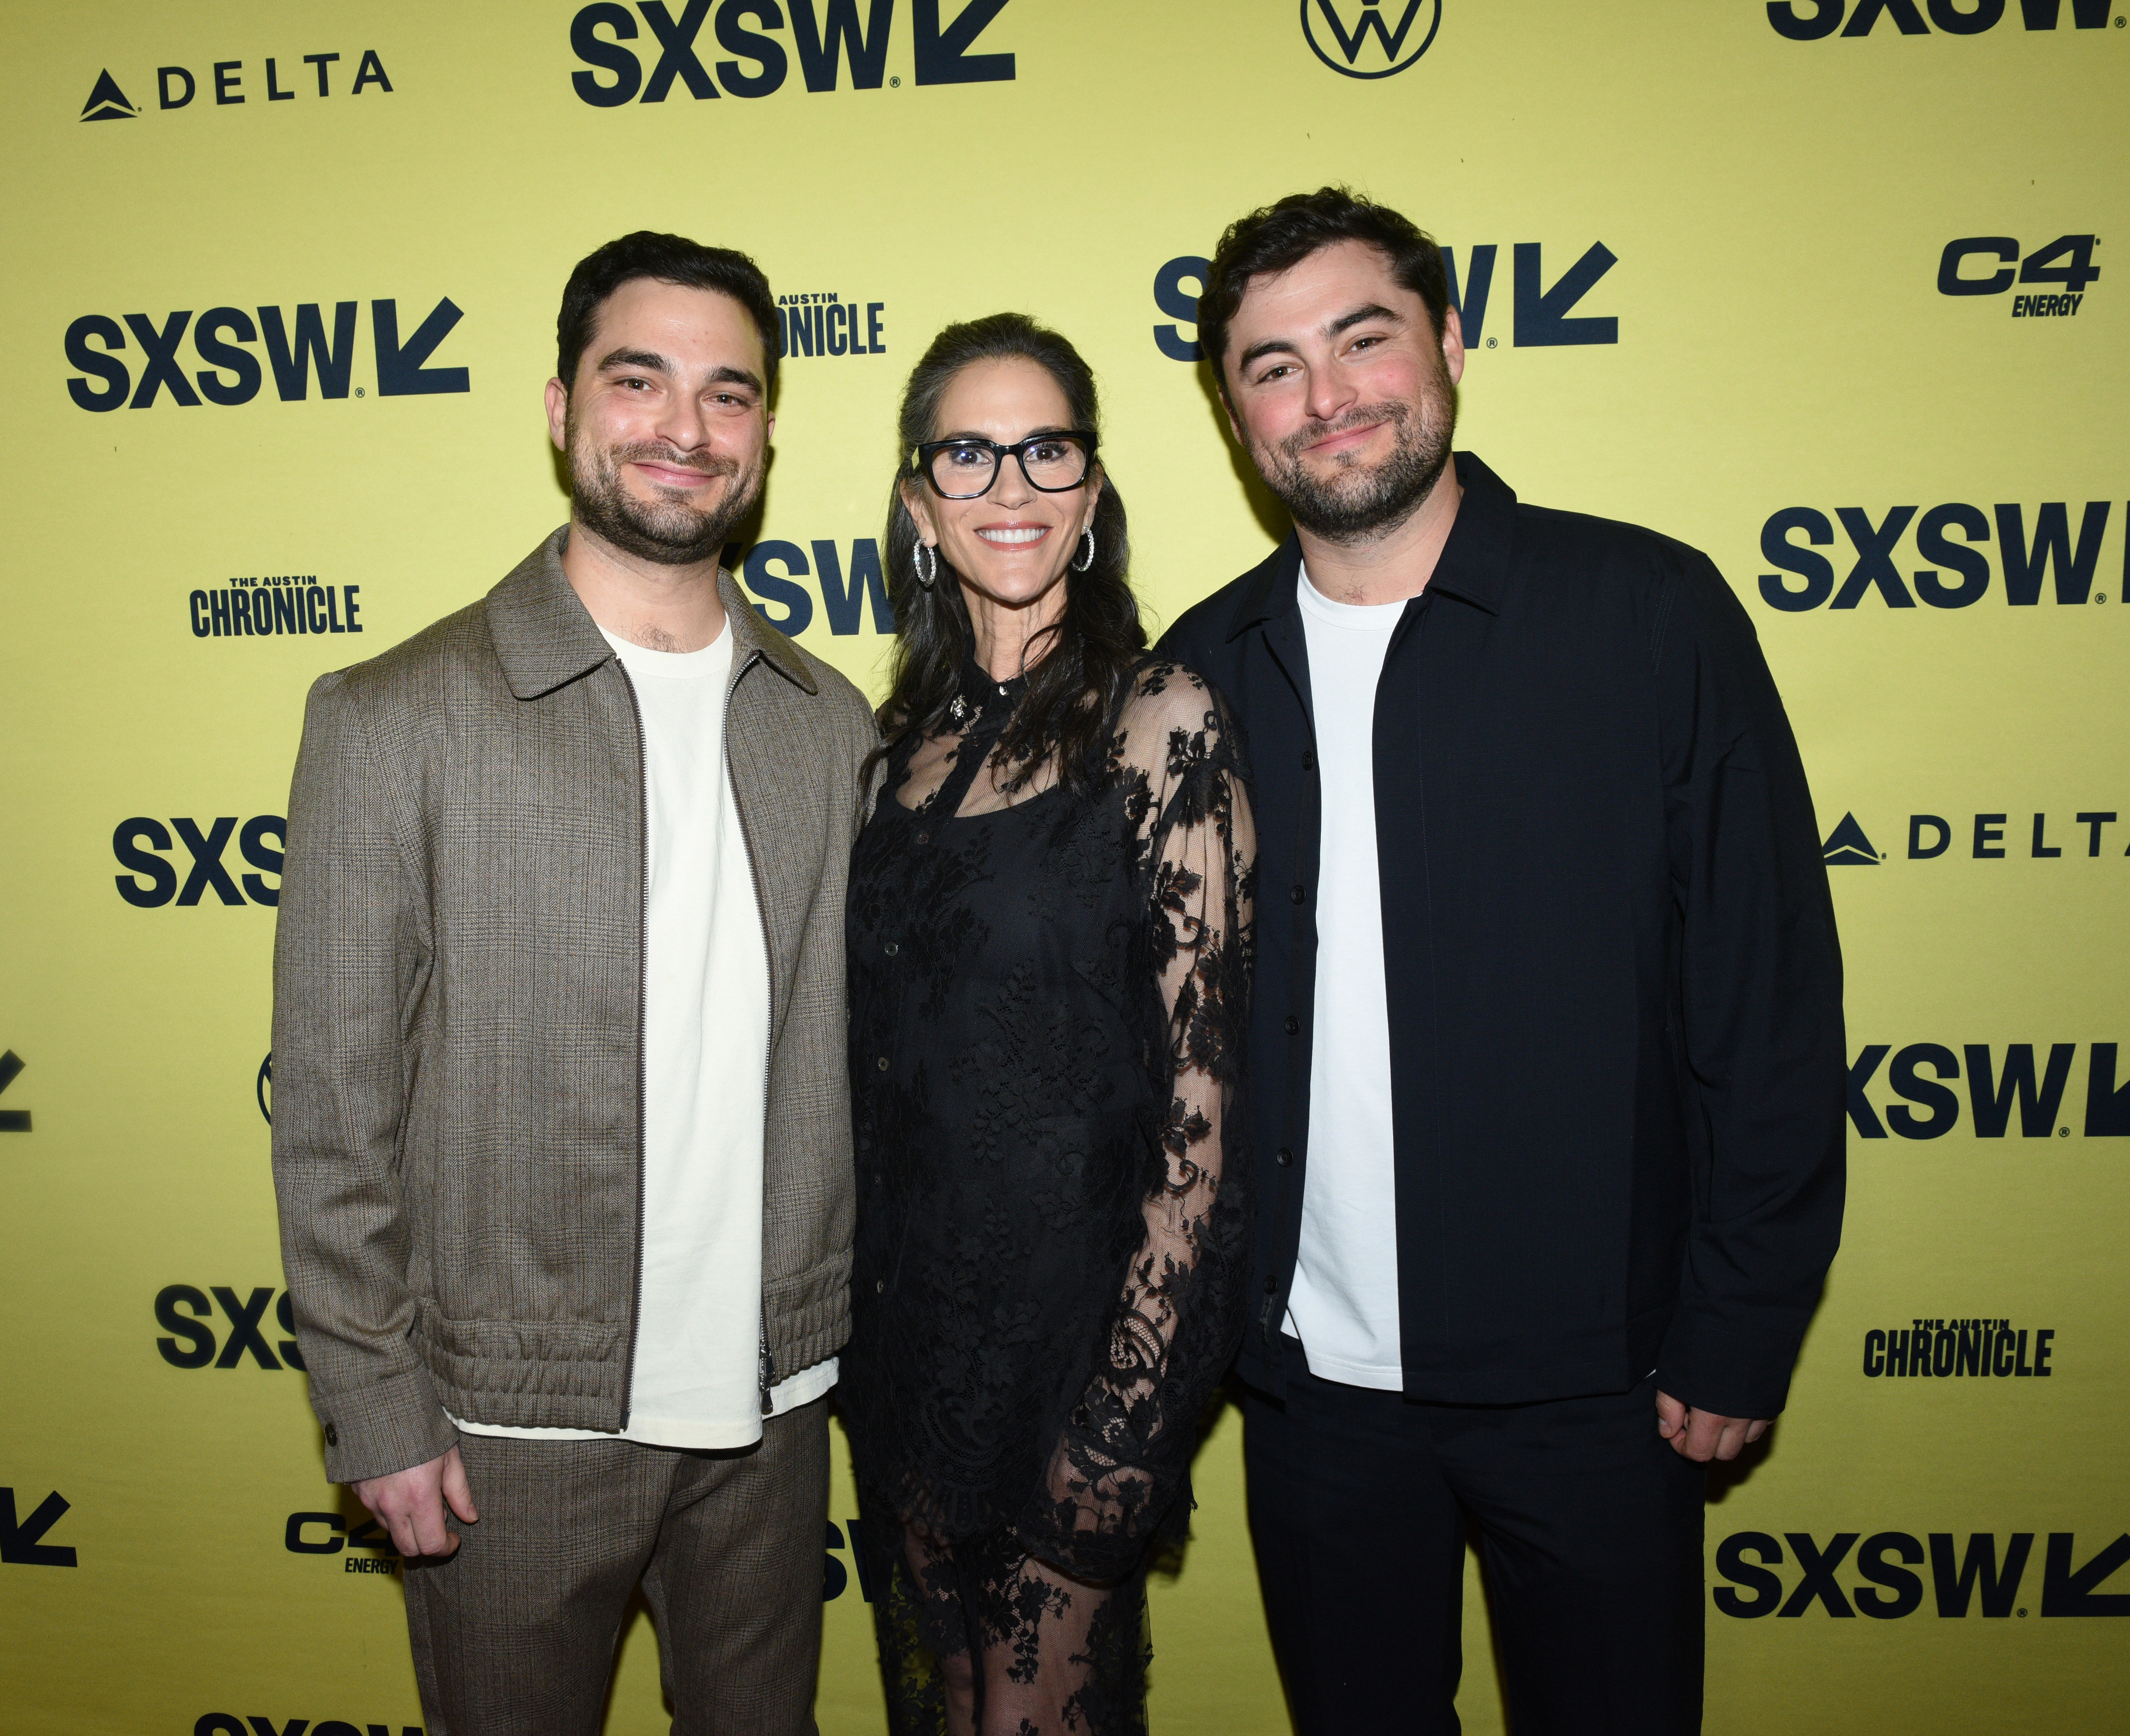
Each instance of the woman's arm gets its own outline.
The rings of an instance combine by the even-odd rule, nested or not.
[[[1240,1332],[1246,1262],[1240,1071],[1247,1020],[1255,842],[1244,770],[1218,695],[1185,671],[1162,664],[1149,669],[1124,716],[1120,751],[1139,834],[1149,956],[1166,1033],[1165,1106],[1158,1132],[1163,1171],[1143,1203],[1144,1235],[1110,1320],[1106,1358],[1069,1418],[1050,1467],[1048,1507],[1026,1539],[1032,1551],[1086,1578],[1110,1578],[1129,1570],[1149,1533],[1172,1504],[1193,1452],[1198,1414],[1231,1358]]]

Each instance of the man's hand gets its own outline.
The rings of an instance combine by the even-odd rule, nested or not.
[[[458,1448],[453,1446],[443,1457],[399,1471],[355,1483],[355,1492],[375,1519],[385,1527],[403,1557],[451,1556],[459,1547],[459,1537],[447,1526],[445,1503],[460,1520],[471,1524],[478,1519]]]
[[[1771,1425],[1772,1419],[1743,1419],[1691,1409],[1665,1392],[1656,1393],[1658,1433],[1680,1456],[1698,1462],[1734,1460],[1744,1446],[1760,1440]]]

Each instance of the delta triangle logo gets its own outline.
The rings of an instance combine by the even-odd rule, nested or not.
[[[137,117],[138,112],[118,86],[107,69],[103,69],[91,93],[80,117],[84,122]]]
[[[1881,859],[1852,813],[1846,813],[1823,844],[1823,861],[1828,866],[1844,865],[1877,866]]]

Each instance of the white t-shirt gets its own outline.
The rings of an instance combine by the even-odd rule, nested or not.
[[[1310,584],[1305,568],[1297,581],[1306,646],[1322,799],[1309,1130],[1299,1249],[1285,1328],[1301,1341],[1311,1373],[1321,1379],[1383,1390],[1402,1389],[1392,1101],[1373,771],[1374,712],[1382,666],[1406,603],[1355,607],[1327,599]]]
[[[642,725],[648,821],[644,1048],[646,1086],[641,1295],[628,1424],[621,1438],[663,1447],[700,1449],[743,1447],[761,1438],[762,1195],[770,994],[767,944],[750,861],[726,770],[724,727],[733,641],[728,629],[704,650],[677,655],[645,649],[607,634],[633,684]],[[770,1395],[777,1414],[818,1398],[834,1384],[838,1365],[833,1358],[781,1380]],[[469,1432],[561,1439],[614,1438],[597,1430],[499,1427],[453,1419]]]

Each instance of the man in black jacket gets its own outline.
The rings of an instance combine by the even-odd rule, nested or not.
[[[1250,1052],[1259,1199],[1251,1320],[1242,1354],[1250,1520],[1278,1663],[1301,1731],[1454,1730],[1464,1527],[1481,1533],[1516,1732],[1697,1731],[1702,1707],[1703,1466],[1760,1438],[1776,1414],[1841,1228],[1845,1147],[1841,963],[1816,826],[1798,751],[1746,614],[1706,556],[1649,530],[1526,506],[1473,454],[1450,452],[1464,343],[1438,248],[1398,213],[1331,188],[1285,199],[1233,225],[1212,262],[1198,323],[1236,434],[1296,527],[1272,556],[1178,620],[1162,648],[1219,684],[1246,735],[1257,785],[1261,923]]]

